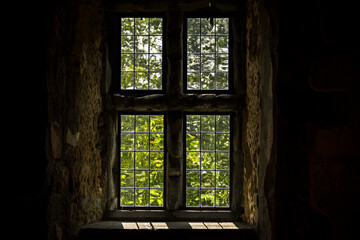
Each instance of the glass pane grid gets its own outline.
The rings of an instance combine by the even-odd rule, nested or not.
[[[130,18],[121,18],[121,32],[120,36],[121,40],[121,46],[120,50],[121,56],[121,69],[120,86],[122,90],[162,90],[162,68],[163,46],[163,41],[162,28],[163,22],[162,18]]]
[[[121,136],[120,147],[120,207],[162,207],[164,204],[164,131],[164,115],[120,115],[120,132]]]
[[[186,207],[206,207],[227,208],[230,204],[230,119],[230,115],[187,115],[186,118]]]
[[[209,18],[188,18],[187,21],[187,74],[187,90],[229,90],[229,18],[214,18],[212,23]]]

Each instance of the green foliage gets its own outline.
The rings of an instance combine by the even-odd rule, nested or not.
[[[206,207],[213,207],[215,204],[215,191],[213,190],[201,190],[201,206]]]
[[[121,152],[120,156],[121,160],[121,169],[133,169],[134,167],[134,154],[135,156],[134,152]]]
[[[135,196],[136,206],[148,206],[149,200],[149,189],[135,189]]]
[[[187,139],[186,166],[187,170],[186,175],[186,202],[187,206],[200,207],[229,207],[230,171],[230,115],[187,115],[186,121]]]
[[[215,167],[215,153],[213,152],[203,152],[201,155],[201,161],[202,169],[214,169]]]
[[[164,174],[162,170],[158,171],[151,171],[150,174],[150,187],[162,188],[164,184],[163,185],[164,179]]]
[[[120,205],[123,206],[133,206],[134,204],[134,189],[121,189],[120,194]]]
[[[229,85],[228,81],[229,55],[229,44],[228,29],[229,19],[225,18],[215,18],[212,23],[211,20],[206,18],[188,18],[188,27],[187,31],[188,35],[187,40],[187,53],[188,51],[187,60],[187,89],[202,89],[206,90],[217,89],[228,89]]]
[[[186,189],[186,202],[187,206],[201,207],[210,206],[225,207],[229,206],[230,170],[230,115],[187,115],[186,122],[186,150],[186,187],[191,189]],[[120,165],[121,169],[120,178],[120,200],[121,206],[163,206],[164,168],[164,115],[121,115],[121,144]],[[205,153],[204,150],[212,150]]]
[[[121,78],[121,89],[162,89],[162,38],[163,40],[162,31],[162,18],[122,18],[121,21]]]
[[[217,152],[216,155],[217,160],[216,163],[216,169],[230,169],[230,153],[226,152]]]
[[[137,152],[135,156],[135,168],[140,169],[144,169],[149,168],[149,152]]]
[[[163,193],[163,189],[150,189],[150,206],[163,206],[163,200],[164,198]]]
[[[187,144],[187,150],[190,151],[199,151],[200,149],[200,134],[190,134],[188,133],[186,134],[187,138],[186,142]]]
[[[186,192],[186,205],[188,206],[195,207],[199,207],[200,205],[200,190],[198,189],[187,189]]]
[[[164,133],[164,115],[121,115],[121,143],[120,164],[121,169],[120,178],[120,202],[121,206],[153,206],[163,206],[163,200],[164,174]],[[153,188],[161,188],[159,189],[151,189]],[[128,152],[123,152],[125,150]]]
[[[186,176],[186,187],[191,188],[199,188],[200,186],[200,171],[187,171]]]

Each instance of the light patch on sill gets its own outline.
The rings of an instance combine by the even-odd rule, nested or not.
[[[99,222],[87,225],[83,228],[88,229],[107,229],[130,230],[177,230],[181,229],[198,230],[238,230],[242,229],[247,230],[253,229],[250,226],[243,223],[237,222],[176,222],[132,222],[110,221],[102,221],[104,222]]]

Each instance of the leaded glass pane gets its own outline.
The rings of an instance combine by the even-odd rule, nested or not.
[[[164,197],[163,193],[164,183],[164,115],[125,115],[120,115],[120,202],[120,206],[125,207],[160,207],[164,206]]]
[[[120,55],[121,60],[120,67],[120,86],[121,90],[161,90],[162,88],[163,40],[163,18],[139,18],[123,17],[121,18]]]
[[[230,182],[230,115],[213,115],[209,114],[197,115],[186,115],[186,207],[229,207],[230,199],[229,200]]]
[[[229,18],[187,18],[187,54],[186,56],[187,60],[186,64],[187,74],[186,78],[187,80],[186,86],[187,90],[228,90],[229,88]]]

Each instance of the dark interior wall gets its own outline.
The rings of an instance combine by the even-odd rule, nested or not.
[[[356,151],[360,143],[359,130],[359,79],[359,50],[355,6],[346,2],[318,1],[282,1],[280,9],[279,70],[277,85],[278,110],[277,167],[276,197],[277,201],[277,239],[354,239],[356,227],[354,222],[358,215],[359,189],[357,173],[359,169],[359,157]]]
[[[1,176],[3,189],[2,199],[3,219],[5,220],[4,233],[5,238],[21,239],[25,238],[34,239],[47,239],[46,215],[47,199],[44,183],[47,162],[46,157],[45,145],[46,127],[48,123],[47,110],[46,67],[46,50],[49,18],[50,1],[31,2],[27,1],[7,1],[2,4],[1,28],[3,32],[2,44],[3,74],[1,91],[2,121],[2,172]]]
[[[104,192],[102,188],[103,178],[101,156],[101,114],[100,80],[102,76],[102,64],[100,51],[101,39],[102,9],[99,5],[100,1],[60,1],[41,1],[34,3],[22,1],[5,5],[8,19],[4,19],[5,28],[8,32],[6,53],[7,59],[8,80],[5,85],[4,92],[11,91],[11,95],[3,95],[7,113],[6,126],[6,151],[8,158],[6,169],[13,169],[12,173],[6,178],[6,199],[11,207],[5,209],[7,218],[6,228],[14,239],[71,239],[80,227],[88,222],[101,219],[103,206],[102,196]]]

